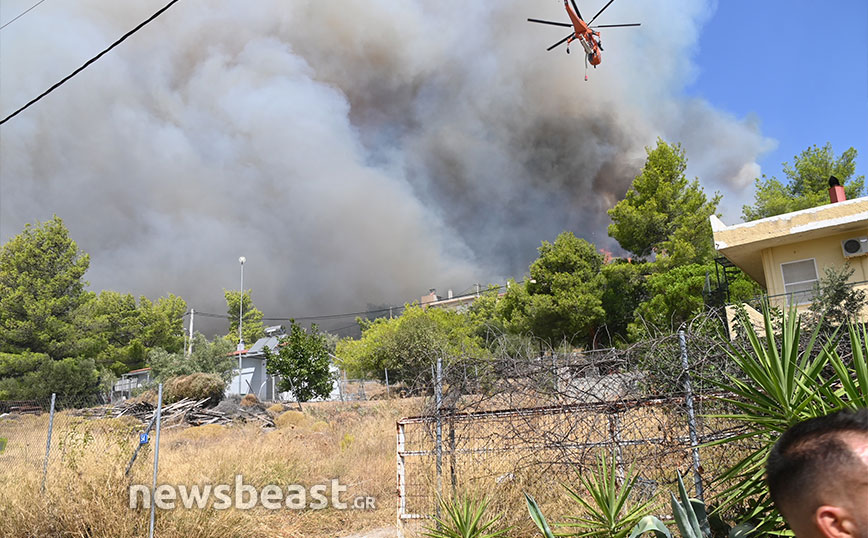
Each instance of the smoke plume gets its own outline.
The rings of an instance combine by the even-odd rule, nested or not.
[[[605,210],[622,197],[657,137],[685,144],[690,174],[699,176],[707,191],[721,190],[736,209],[746,183],[758,174],[757,156],[771,147],[755,124],[735,118],[681,92],[696,74],[691,60],[699,31],[714,7],[704,0],[683,0],[665,3],[619,0],[600,18],[600,23],[642,22],[641,28],[603,30],[604,60],[585,83],[582,50],[545,52],[545,48],[567,34],[566,28],[527,24],[527,16],[566,21],[561,2],[483,2],[395,0],[293,1],[184,0],[54,93],[0,128],[0,239],[6,240],[31,222],[60,215],[83,250],[91,254],[90,287],[159,296],[172,291],[198,310],[224,312],[223,289],[239,287],[238,256],[246,256],[244,283],[267,316],[321,314],[363,309],[367,303],[399,303],[419,297],[430,287],[460,291],[473,285],[523,274],[541,242],[566,229],[610,249]],[[158,9],[164,1],[81,0],[43,4],[0,32],[0,114],[7,115]],[[25,0],[3,1],[2,22],[30,6]],[[589,16],[604,2],[579,2]]]

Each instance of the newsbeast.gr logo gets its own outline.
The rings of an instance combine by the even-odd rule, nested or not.
[[[156,487],[153,492],[154,507],[163,510],[172,510],[177,508],[192,509],[212,509],[221,510],[231,508],[246,510],[259,506],[269,510],[289,509],[293,510],[334,508],[340,510],[372,510],[376,508],[376,498],[368,496],[357,496],[348,501],[342,500],[341,495],[346,492],[347,486],[343,485],[336,479],[331,480],[329,484],[319,484],[308,487],[297,484],[282,486],[270,484],[258,489],[252,485],[243,483],[243,475],[236,475],[234,485],[227,484],[179,485],[163,484]],[[129,487],[129,509],[150,508],[151,498],[151,487],[144,485],[136,484]]]

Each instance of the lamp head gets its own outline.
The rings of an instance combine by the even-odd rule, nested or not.
[[[246,258],[244,256],[240,256],[242,257],[239,257],[239,261],[242,266],[246,261]]]

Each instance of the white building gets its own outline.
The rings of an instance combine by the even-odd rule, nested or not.
[[[236,367],[236,373],[230,381],[226,391],[226,396],[254,394],[259,400],[291,400],[295,397],[289,392],[279,393],[280,376],[267,374],[267,362],[264,351],[266,347],[275,352],[279,344],[279,340],[285,333],[285,329],[282,325],[266,328],[266,336],[258,340],[247,350],[233,352],[232,354],[236,359],[240,356],[239,367]],[[339,370],[332,364],[330,370],[334,378],[332,394],[326,399],[335,400],[340,399],[339,380]],[[240,367],[240,376],[238,373]]]
[[[120,379],[113,385],[111,397],[111,401],[115,402],[125,400],[131,397],[132,391],[150,383],[151,379],[151,368],[142,368],[122,374]]]
[[[236,351],[231,354],[239,361],[235,374],[230,381],[226,391],[226,396],[254,394],[260,400],[274,400],[280,377],[268,374],[264,348],[268,347],[272,350],[276,350],[280,337],[286,332],[282,326],[266,328],[266,336],[258,340],[247,350]]]

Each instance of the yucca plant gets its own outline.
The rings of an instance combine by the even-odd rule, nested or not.
[[[489,519],[485,517],[489,502],[485,498],[476,500],[466,494],[462,499],[447,500],[439,497],[438,502],[446,517],[433,517],[436,525],[432,527],[426,527],[426,531],[423,535],[430,538],[493,538],[504,536],[512,527],[494,531],[492,529],[500,519],[501,514]]]
[[[672,513],[682,538],[709,538],[711,534],[711,526],[708,519],[705,505],[701,500],[689,498],[680,473],[678,473],[678,498],[670,491]],[[637,538],[647,533],[652,533],[657,538],[672,538],[671,533],[664,523],[654,516],[649,515],[642,518],[632,530],[628,538]],[[729,530],[729,538],[742,538],[754,527],[749,524],[741,524]]]
[[[596,472],[580,476],[580,481],[591,497],[588,501],[574,489],[566,485],[563,485],[571,498],[584,508],[584,514],[580,516],[567,516],[568,522],[560,524],[558,526],[577,530],[576,536],[592,538],[625,538],[633,527],[652,506],[652,500],[632,505],[629,503],[638,475],[634,474],[632,465],[628,470],[623,479],[619,480],[617,466],[607,460],[604,452],[600,452],[598,466]]]
[[[780,435],[791,426],[806,419],[824,415],[842,408],[865,406],[868,401],[868,368],[865,363],[865,332],[850,326],[849,331],[854,364],[849,367],[838,354],[834,344],[836,333],[822,346],[817,346],[818,328],[813,330],[804,347],[800,349],[800,318],[794,308],[784,315],[779,335],[774,332],[771,316],[766,305],[763,312],[765,339],[760,339],[750,322],[741,320],[750,345],[747,351],[728,346],[727,353],[734,364],[742,370],[744,377],[728,376],[728,382],[715,383],[732,395],[722,398],[735,411],[716,416],[740,421],[747,431],[737,436],[708,444],[718,444],[748,441],[748,454],[718,477],[728,486],[717,499],[723,509],[751,501],[745,519],[759,521],[756,532],[766,532],[783,529],[783,520],[770,502],[764,479],[764,465],[769,451]]]
[[[532,520],[545,538],[555,538],[554,534],[547,522],[547,521],[535,500],[531,495],[525,492],[524,494],[528,508],[529,513]]]
[[[567,522],[555,525],[571,530],[557,535],[595,538],[626,538],[629,532],[653,505],[653,499],[642,503],[631,504],[631,496],[638,476],[633,473],[633,468],[628,469],[623,479],[619,479],[617,466],[607,460],[605,454],[601,452],[596,472],[579,476],[582,485],[589,495],[588,501],[575,489],[564,485],[570,497],[582,507],[584,513],[579,516],[567,516]],[[525,494],[531,516],[537,526],[547,537],[551,530],[533,498]]]

